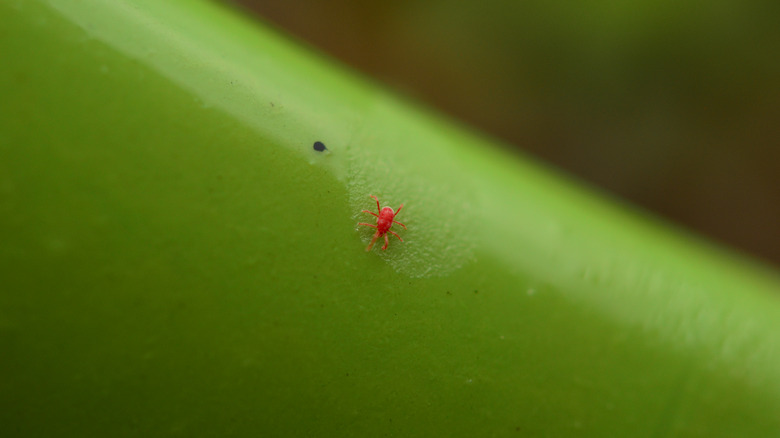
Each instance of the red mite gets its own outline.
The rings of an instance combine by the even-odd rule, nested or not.
[[[399,235],[392,231],[390,229],[393,223],[400,225],[405,229],[407,229],[405,225],[394,220],[394,217],[398,215],[403,207],[403,203],[399,206],[397,211],[394,212],[392,208],[390,207],[381,208],[377,197],[373,195],[369,195],[377,202],[378,214],[364,209],[362,212],[370,214],[377,217],[377,224],[360,223],[357,225],[364,225],[378,229],[377,230],[365,251],[370,251],[375,242],[379,237],[384,236],[385,244],[381,249],[385,251],[389,244],[387,233],[391,233],[397,237],[403,242],[403,240]]]

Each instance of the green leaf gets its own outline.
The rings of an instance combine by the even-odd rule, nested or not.
[[[139,0],[0,0],[0,424],[14,436],[504,436],[776,436],[780,428],[780,282],[776,273],[625,207],[525,158],[508,155],[490,141],[403,100],[261,26],[207,2]],[[393,208],[405,204],[397,219],[407,225],[385,250],[364,250],[374,230],[356,223],[377,220],[360,210],[376,208],[371,193]]]

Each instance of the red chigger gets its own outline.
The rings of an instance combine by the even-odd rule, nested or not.
[[[372,247],[378,238],[384,236],[385,244],[381,249],[386,250],[389,244],[387,233],[390,233],[397,237],[402,242],[404,241],[399,235],[392,231],[390,229],[393,223],[400,225],[405,229],[407,229],[405,225],[394,220],[394,217],[398,215],[403,207],[403,203],[399,206],[397,211],[393,211],[392,207],[387,207],[381,208],[378,198],[373,195],[369,195],[377,202],[378,214],[367,210],[361,211],[364,213],[368,213],[377,217],[377,221],[376,225],[365,223],[361,223],[357,224],[372,227],[377,229],[370,243],[366,249],[366,251],[370,251]]]

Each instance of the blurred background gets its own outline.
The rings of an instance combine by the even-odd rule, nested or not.
[[[543,1],[489,0],[455,2],[448,0],[374,2],[353,0],[219,0],[233,5],[400,91],[604,190],[695,231],[780,267],[780,0],[630,0]]]

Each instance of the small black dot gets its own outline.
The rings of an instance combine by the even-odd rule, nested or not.
[[[316,141],[313,145],[314,150],[321,152],[326,150],[327,149],[324,143],[320,142],[321,141]]]

